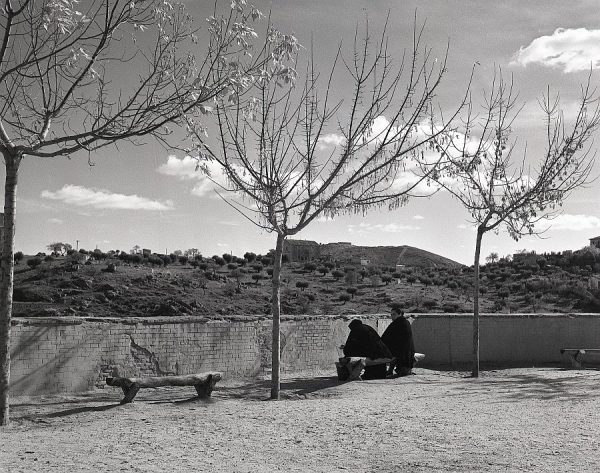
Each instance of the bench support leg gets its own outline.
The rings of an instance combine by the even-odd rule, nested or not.
[[[198,384],[194,385],[197,392],[199,398],[204,399],[209,398],[211,395],[215,385],[218,380],[211,375],[209,375],[208,379],[203,383]]]
[[[583,354],[581,350],[575,353],[570,355],[572,366],[573,368],[577,369],[581,369],[582,367],[582,359],[581,359]]]
[[[138,392],[140,388],[140,387],[137,383],[133,383],[127,387],[123,386],[122,385],[123,394],[124,392],[124,397],[120,402],[121,405],[126,404],[132,402],[134,398]]]

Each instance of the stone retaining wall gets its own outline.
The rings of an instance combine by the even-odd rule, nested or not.
[[[237,317],[217,321],[179,317],[175,318],[129,318],[125,319],[61,318],[13,319],[11,357],[11,395],[29,395],[83,391],[104,386],[107,376],[183,374],[213,370],[223,371],[226,377],[251,377],[266,374],[270,371],[271,322],[263,317]],[[481,320],[481,363],[524,365],[561,362],[560,348],[564,346],[600,348],[600,314],[547,315],[485,315]],[[347,339],[349,316],[294,316],[282,320],[282,372],[295,372],[307,369],[327,369],[335,373],[333,363],[342,353],[338,347]],[[472,348],[472,317],[467,314],[429,314],[418,316],[413,325],[417,350],[426,354],[426,365],[464,365],[470,363]],[[382,333],[390,321],[384,314],[359,317]]]

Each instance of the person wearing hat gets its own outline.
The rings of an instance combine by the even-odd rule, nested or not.
[[[397,376],[405,376],[412,373],[415,357],[415,351],[411,325],[410,321],[404,316],[404,312],[397,306],[392,306],[391,311],[391,315],[392,321],[386,329],[381,337],[382,340],[389,349],[395,359],[395,363],[391,365],[387,375],[393,375],[394,364]]]

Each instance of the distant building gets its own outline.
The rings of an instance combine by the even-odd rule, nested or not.
[[[370,259],[365,258],[361,258],[360,261],[360,265],[363,266],[368,266],[370,263],[371,262]]]
[[[304,262],[320,258],[320,246],[316,241],[288,239],[290,240],[284,240],[283,249],[283,256],[286,257],[289,262]]]
[[[538,256],[535,251],[530,251],[532,252],[522,252],[513,254],[513,262],[516,263],[522,263],[529,264],[537,262]]]
[[[590,243],[590,246],[593,246],[597,248],[600,248],[600,236],[596,236],[598,237],[591,238],[589,239]]]
[[[152,253],[150,249],[142,249],[142,253],[143,257],[149,257],[151,254]]]

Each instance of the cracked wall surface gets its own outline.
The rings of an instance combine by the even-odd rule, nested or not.
[[[225,377],[242,378],[268,374],[271,368],[271,322],[266,318],[220,320],[216,321],[193,318],[136,318],[122,319],[42,318],[13,320],[11,343],[11,395],[31,395],[76,392],[105,387],[105,377],[122,376],[147,376],[222,371]],[[485,363],[528,365],[539,363],[560,363],[562,359],[559,350],[563,347],[597,347],[600,339],[600,314],[520,314],[486,316],[481,317],[481,361]],[[294,316],[283,320],[281,326],[281,366],[283,373],[307,370],[329,370],[335,375],[334,363],[341,354],[339,347],[347,337],[350,318],[342,316]],[[428,314],[419,316],[413,324],[416,349],[426,354],[426,365],[463,365],[471,362],[472,318],[467,314]],[[390,321],[384,316],[362,316],[363,321],[373,326],[381,334]]]

